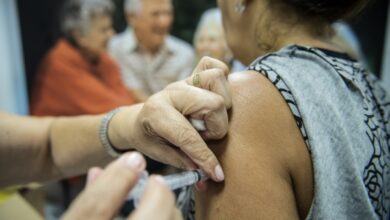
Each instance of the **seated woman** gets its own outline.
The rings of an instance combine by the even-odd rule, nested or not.
[[[239,74],[231,75],[230,80],[233,92],[233,106],[229,134],[222,143],[214,143],[213,149],[220,159],[225,173],[225,184],[209,183],[205,191],[195,192],[196,219],[387,219],[389,214],[390,198],[389,140],[390,134],[390,98],[380,86],[376,77],[328,41],[331,36],[330,23],[358,12],[367,4],[368,0],[344,0],[340,1],[312,0],[218,0],[223,15],[224,25],[229,45],[236,57],[245,64],[249,65],[249,69]]]
[[[68,0],[63,7],[61,21],[62,36],[44,58],[37,73],[37,79],[33,89],[32,99],[30,108],[33,115],[69,116],[74,115],[103,113],[119,106],[133,104],[134,100],[122,81],[118,67],[106,52],[108,41],[113,34],[112,21],[111,16],[113,12],[113,4],[108,0]]]
[[[37,80],[34,86],[30,108],[33,116],[69,116],[104,113],[120,106],[134,104],[135,100],[126,88],[122,81],[119,69],[106,52],[108,40],[113,35],[112,21],[113,5],[110,0],[68,0],[63,7],[61,21],[61,26],[63,35],[43,59],[37,74]],[[84,178],[73,178],[57,184],[52,184],[45,189],[47,193],[47,202],[45,210],[45,217],[49,219],[58,218],[84,186]]]

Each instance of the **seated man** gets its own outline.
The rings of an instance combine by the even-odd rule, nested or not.
[[[113,37],[110,42],[109,47],[109,52],[120,67],[123,79],[127,87],[139,101],[143,101],[151,95],[161,90],[166,86],[171,83],[189,76],[192,72],[195,63],[193,50],[190,45],[179,39],[169,35],[170,28],[173,21],[173,6],[171,0],[126,0],[124,3],[124,8],[127,21],[130,27],[123,32]],[[147,170],[152,173],[171,172],[163,165],[147,158]]]
[[[149,96],[161,90],[168,84],[190,75],[194,66],[194,55],[191,46],[183,41],[168,34],[173,20],[173,8],[171,0],[126,0],[124,7],[126,18],[130,27],[123,32],[113,37],[109,46],[110,53],[120,66],[122,75],[126,85],[133,93],[138,100],[143,101]]]

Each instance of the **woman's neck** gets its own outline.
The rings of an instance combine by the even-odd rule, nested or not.
[[[331,42],[330,38],[324,37],[314,37],[307,34],[295,34],[280,40],[279,46],[278,44],[275,49],[278,50],[289,45],[297,44],[300,45],[312,47],[320,48],[338,52],[342,52],[339,47],[332,42]]]
[[[244,58],[243,56],[243,61],[248,64],[258,57],[270,53],[278,51],[283,48],[287,46],[296,44],[304,46],[320,48],[338,52],[342,52],[335,44],[331,42],[330,38],[324,37],[315,37],[305,33],[300,33],[294,32],[296,33],[289,33],[282,36],[275,36],[276,41],[269,47],[262,48],[258,46],[255,50],[247,50],[248,52]],[[257,39],[257,42],[254,42],[252,45],[260,45],[258,42],[267,42],[267,39]],[[268,39],[271,43],[274,39]]]

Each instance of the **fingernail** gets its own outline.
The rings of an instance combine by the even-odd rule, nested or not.
[[[87,181],[86,179],[87,185],[90,185],[95,180],[97,176],[100,171],[99,168],[95,167],[91,168],[88,170],[87,177]]]
[[[125,161],[126,166],[130,168],[138,171],[142,169],[143,158],[141,154],[137,152],[132,152],[134,153],[130,153],[130,155],[128,155]]]
[[[215,174],[218,181],[223,181],[225,177],[224,176],[223,170],[222,169],[220,165],[217,165],[215,168]]]

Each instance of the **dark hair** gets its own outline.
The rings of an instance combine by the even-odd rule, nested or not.
[[[361,12],[370,1],[371,0],[282,0],[283,2],[288,4],[292,6],[300,12],[310,16],[316,16],[320,17],[324,19],[328,22],[333,22],[340,19],[346,19],[351,17]]]

